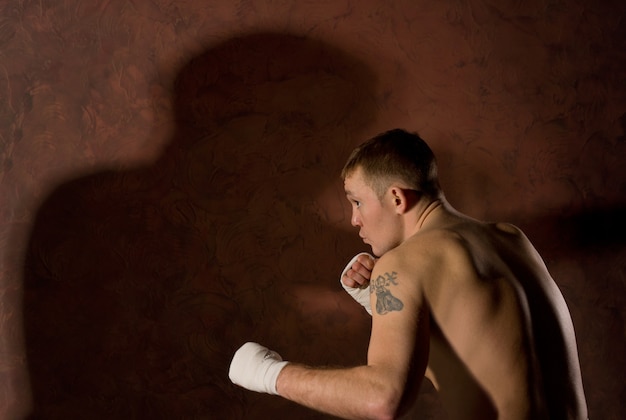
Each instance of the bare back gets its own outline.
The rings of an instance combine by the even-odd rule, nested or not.
[[[423,293],[430,308],[430,346],[427,375],[438,389],[451,418],[552,419],[587,419],[587,413],[572,322],[564,299],[535,249],[520,230],[508,224],[487,224],[464,218],[459,218],[441,228],[419,233],[404,243],[400,252],[419,255],[426,247],[434,262],[428,267],[419,266],[421,258],[416,258],[410,271],[421,272]]]

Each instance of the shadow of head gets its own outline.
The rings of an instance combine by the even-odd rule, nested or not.
[[[204,182],[203,188],[212,176],[245,172],[256,184],[277,176],[297,176],[303,186],[284,191],[295,194],[304,191],[308,195],[324,181],[335,179],[354,142],[373,119],[375,78],[366,65],[342,51],[323,42],[295,36],[268,33],[248,35],[229,40],[192,59],[181,68],[172,86],[176,131],[171,147],[187,149],[193,157],[190,173],[194,181]]]

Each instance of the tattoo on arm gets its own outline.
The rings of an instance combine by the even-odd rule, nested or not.
[[[376,310],[378,314],[382,315],[392,311],[401,311],[404,305],[402,301],[391,294],[389,288],[390,284],[397,285],[397,272],[388,273],[388,272],[383,275],[378,277],[370,284],[370,293],[376,293]]]

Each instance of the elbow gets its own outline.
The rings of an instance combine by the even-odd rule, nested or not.
[[[376,394],[369,402],[369,412],[372,419],[379,420],[393,420],[397,418],[402,393],[400,392],[390,390],[388,391],[382,391]]]

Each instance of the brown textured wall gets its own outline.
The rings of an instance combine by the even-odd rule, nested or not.
[[[574,319],[591,419],[621,419],[626,409],[626,388],[621,374],[626,366],[625,288],[626,122],[626,6],[620,1],[398,1],[167,1],[0,1],[0,418],[175,419],[328,418],[274,397],[242,391],[227,380],[227,367],[234,350],[245,340],[257,340],[277,350],[287,359],[319,364],[352,364],[364,361],[369,327],[367,316],[339,288],[337,275],[349,257],[364,248],[350,227],[338,172],[351,148],[370,135],[398,126],[421,132],[439,155],[444,187],[453,206],[475,217],[510,221],[523,227],[538,247],[567,299]],[[425,386],[415,418],[443,418],[435,395]]]

